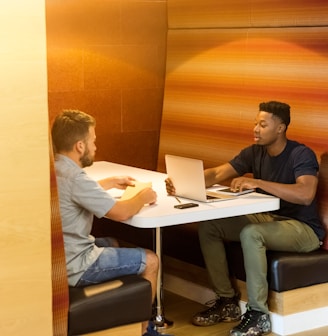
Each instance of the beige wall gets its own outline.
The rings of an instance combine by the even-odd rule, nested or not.
[[[0,283],[0,335],[8,335],[45,336],[52,335],[51,312],[50,222],[48,131],[46,62],[45,21],[45,8],[44,0],[12,1],[1,0],[0,23],[0,101],[1,109],[0,140],[2,157],[0,168]]]

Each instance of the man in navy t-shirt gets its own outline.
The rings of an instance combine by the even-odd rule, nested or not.
[[[255,144],[244,149],[228,163],[204,171],[207,188],[208,187],[232,178],[231,190],[254,189],[258,192],[273,195],[280,198],[280,210],[268,213],[261,213],[202,222],[199,226],[199,238],[206,265],[217,299],[212,307],[193,315],[193,324],[200,326],[209,326],[222,322],[232,322],[240,319],[239,296],[235,291],[230,280],[224,245],[224,241],[240,241],[242,245],[247,282],[247,291],[248,299],[247,310],[240,323],[230,331],[230,335],[237,336],[263,335],[272,331],[267,302],[268,294],[266,249],[271,250],[298,252],[309,252],[319,248],[325,233],[318,216],[315,197],[317,188],[319,166],[314,152],[303,144],[287,139],[286,133],[290,120],[290,106],[282,102],[271,101],[259,104],[259,111],[255,119],[254,134]],[[170,179],[166,179],[167,193],[174,194],[175,190]]]

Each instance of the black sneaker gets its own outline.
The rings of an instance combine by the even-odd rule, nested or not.
[[[239,305],[239,296],[235,296],[231,298],[222,297],[214,301],[214,305],[209,308],[194,315],[192,319],[192,324],[199,326],[211,326],[216,324],[220,322],[234,322],[239,320],[241,315],[241,311]],[[213,301],[206,303],[207,304],[213,303]]]
[[[158,332],[158,329],[156,325],[153,321],[149,321],[149,322],[146,333],[143,334],[143,336],[175,336],[171,334],[165,334]]]
[[[271,332],[271,323],[269,315],[265,313],[258,311],[253,310],[248,307],[246,313],[242,316],[242,320],[240,324],[232,329],[230,332],[230,336],[256,336],[265,335]]]

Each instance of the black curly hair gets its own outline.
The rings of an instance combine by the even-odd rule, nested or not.
[[[290,107],[288,104],[276,101],[270,101],[268,102],[263,102],[259,104],[259,111],[263,111],[271,113],[275,116],[279,118],[286,126],[286,131],[290,122]]]

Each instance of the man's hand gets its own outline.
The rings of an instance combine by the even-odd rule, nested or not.
[[[134,183],[135,179],[129,176],[114,176],[116,177],[112,177],[112,188],[122,189],[126,189],[128,185],[129,186],[134,186]]]
[[[137,193],[136,195],[131,198],[124,200],[120,200],[116,201],[113,207],[109,210],[105,216],[106,217],[116,221],[122,222],[130,218],[139,212],[143,208],[146,203],[151,205],[155,203],[157,199],[157,195],[155,191],[150,187],[146,187],[146,188]]]
[[[109,177],[98,181],[101,187],[107,190],[114,188],[125,190],[127,186],[134,186],[134,183],[135,179],[129,176],[112,176],[114,177]]]
[[[174,186],[170,178],[168,178],[165,180],[166,188],[168,195],[175,195],[175,193],[176,191]]]
[[[157,194],[156,193],[152,188],[148,187],[140,191],[137,195],[137,196],[142,198],[144,204],[148,204],[152,205],[152,204],[156,203],[157,198]]]
[[[258,180],[256,179],[245,177],[237,177],[232,180],[230,187],[233,191],[242,191],[246,189],[254,189],[258,188]]]

